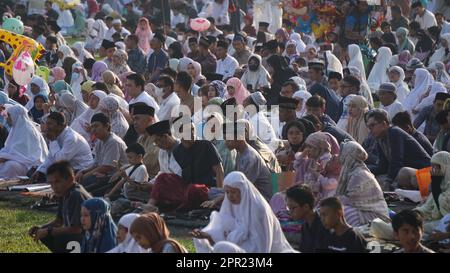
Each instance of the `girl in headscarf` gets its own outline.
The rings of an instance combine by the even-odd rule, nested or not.
[[[299,100],[296,111],[296,117],[298,118],[302,118],[305,114],[306,116],[306,101],[311,97],[312,97],[311,93],[305,90],[301,90],[294,93],[292,98]]]
[[[398,53],[399,52],[403,52],[401,51],[407,50],[411,53],[413,53],[415,51],[415,47],[414,45],[408,37],[409,32],[408,29],[407,29],[403,27],[398,27],[395,33],[397,38]]]
[[[89,142],[91,141],[91,134],[89,128],[92,116],[99,111],[99,103],[101,99],[102,99],[108,96],[105,92],[98,90],[94,90],[90,95],[88,103],[89,108],[82,114],[73,121],[70,127],[74,130],[80,134]]]
[[[103,71],[102,78],[103,82],[105,83],[107,87],[109,92],[114,94],[118,96],[123,98],[124,96],[123,92],[122,91],[119,86],[121,85],[121,81],[119,79],[112,71],[108,70],[107,69],[104,73]]]
[[[143,17],[139,19],[138,25],[135,32],[139,39],[138,46],[143,50],[146,55],[149,55],[152,51],[150,47],[150,40],[152,39],[153,35],[148,19],[144,17]]]
[[[110,68],[110,70],[116,74],[116,75],[120,75],[127,72],[131,71],[127,63],[128,58],[128,54],[123,50],[119,49],[114,52],[114,53],[112,57],[112,64]]]
[[[82,101],[87,104],[88,104],[89,98],[90,95],[93,90],[93,86],[95,83],[94,81],[86,80],[81,86]]]
[[[432,71],[431,71],[436,81],[443,83],[446,87],[448,89],[450,89],[450,77],[446,70],[444,63],[440,61],[432,63],[431,63],[429,67]]]
[[[149,213],[140,216],[134,220],[130,228],[130,232],[137,243],[143,248],[150,252],[155,253],[187,253],[187,250],[178,242],[170,237],[170,232],[163,218],[156,213]]]
[[[77,62],[72,65],[72,69],[71,84],[74,95],[75,96],[77,100],[83,101],[83,97],[81,91],[81,83],[85,82],[88,78],[86,70],[85,70],[80,62]]]
[[[102,73],[109,69],[108,68],[107,64],[102,61],[96,61],[93,66],[92,69],[92,74],[91,79],[96,82],[102,80]]]
[[[431,53],[433,49],[434,43],[430,36],[423,30],[419,29],[416,33],[417,38],[418,36],[418,41],[415,48],[415,52],[414,57],[418,58],[421,61],[425,63],[425,62]]]
[[[414,76],[415,77],[414,83],[414,87],[405,99],[403,103],[404,108],[411,114],[413,114],[412,118],[414,120],[417,113],[414,110],[416,107],[429,91],[434,81],[432,76],[427,70],[422,68],[419,68],[414,71]]]
[[[290,64],[295,61],[298,56],[299,58],[299,55],[297,49],[297,42],[291,39],[292,40],[287,41],[286,45],[286,49],[284,53],[285,56],[289,58],[289,64]]]
[[[279,28],[275,33],[275,39],[276,39],[278,43],[282,43],[285,44],[289,39],[289,35],[285,29],[283,28]]]
[[[365,113],[369,110],[367,100],[362,96],[356,95],[350,99],[349,108],[348,113],[349,111],[349,119],[347,125],[346,132],[350,134],[358,143],[362,144],[367,137],[369,133],[369,129],[367,127],[365,123],[364,117]]]
[[[42,118],[45,114],[45,112],[43,108],[43,105],[48,102],[48,97],[40,94],[37,94],[33,99],[33,106],[29,111],[28,113],[35,123],[40,124],[41,124],[42,120]]]
[[[409,50],[404,50],[400,52],[398,56],[398,64],[402,69],[406,69],[407,64],[409,63],[412,58],[412,56]]]
[[[120,111],[119,103],[117,99],[111,96],[108,96],[100,100],[99,110],[110,118],[111,126],[111,131],[121,138],[123,138],[128,130],[129,126],[128,122]]]
[[[32,167],[41,165],[45,160],[48,154],[48,151],[46,143],[38,127],[29,117],[25,108],[19,105],[13,105],[6,108],[8,115],[7,122],[11,129],[5,143],[4,148],[0,150],[0,178],[7,179],[26,175],[27,171]]]
[[[71,48],[77,58],[79,62],[83,63],[86,59],[93,58],[93,56],[90,52],[85,49],[85,43],[81,41],[78,41],[74,43]]]
[[[310,44],[308,45],[307,45],[305,50],[306,54],[306,60],[307,62],[311,62],[317,59],[318,58],[318,54],[317,49],[314,45]]]
[[[440,38],[441,44],[440,48],[436,50],[432,56],[430,57],[429,62],[430,64],[436,62],[440,62],[447,63],[449,59],[448,56],[450,44],[450,33],[449,33],[442,35]]]
[[[66,76],[66,74],[63,68],[61,67],[54,67],[53,69],[52,67],[50,74],[48,83],[51,84],[55,82],[60,80],[64,80]]]
[[[242,105],[245,99],[246,98],[250,95],[249,91],[244,87],[240,79],[236,78],[232,78],[227,81],[226,86],[227,84],[227,91],[224,98],[228,99],[233,97],[236,99],[236,103],[240,105]]]
[[[76,99],[75,96],[68,92],[62,92],[57,95],[56,105],[64,110],[65,111],[63,112],[68,114],[67,120],[67,124],[70,126],[73,121],[82,114],[88,109],[88,107],[85,103],[81,101]]]
[[[430,161],[432,169],[431,174],[432,179],[431,186],[431,192],[424,204],[415,209],[423,215],[425,222],[424,229],[425,233],[431,233],[437,225],[442,217],[450,213],[450,152],[442,151],[433,155]]]
[[[193,79],[193,83],[200,87],[204,84],[206,79],[204,75],[202,75],[202,72],[200,63],[193,61],[195,62],[190,63],[187,68],[187,72],[190,74]]]
[[[67,57],[71,57],[75,59],[76,59],[76,57],[73,52],[71,48],[67,45],[63,45],[59,46],[57,53],[59,59],[56,65],[58,67],[62,67],[64,61]]]
[[[343,75],[343,68],[342,64],[338,58],[329,50],[328,50],[326,51],[325,52],[326,66],[327,72],[336,72],[342,75]]]
[[[251,54],[248,60],[248,66],[243,75],[241,79],[243,86],[247,87],[251,84],[251,91],[262,90],[263,87],[270,87],[270,75],[262,64],[262,60],[261,56],[256,54]]]
[[[286,81],[292,77],[297,76],[297,74],[290,68],[288,66],[284,57],[276,55],[273,55],[267,59],[267,63],[269,67],[268,70],[269,74],[271,74],[272,78],[272,82],[271,89],[269,94],[267,94],[268,105],[273,105],[278,104],[278,100],[282,86]]]
[[[353,66],[349,66],[348,69],[350,70],[350,74],[356,77],[360,80],[361,84],[360,87],[360,91],[361,95],[365,97],[370,106],[373,107],[374,105],[373,100],[372,93],[368,84],[366,80],[361,78],[361,73],[358,68],[357,68]]]
[[[297,52],[300,53],[301,53],[305,52],[306,48],[306,46],[302,39],[300,34],[298,33],[293,33],[290,35],[290,39],[294,40],[296,43]]]
[[[118,223],[117,238],[118,245],[106,253],[145,253],[146,251],[138,245],[138,244],[131,235],[130,230],[131,226],[135,219],[139,217],[140,215],[136,213],[128,213],[130,214],[123,215],[120,219]]]
[[[342,143],[339,158],[341,169],[336,195],[344,206],[344,215],[348,224],[352,226],[360,226],[369,223],[374,219],[379,218],[386,222],[390,222],[387,204],[384,198],[382,190],[377,181],[364,162],[367,159],[368,155],[362,146],[358,143],[354,141],[351,141]]]
[[[65,70],[66,76],[64,80],[68,83],[71,83],[72,72],[72,68],[74,64],[78,62],[76,58],[70,57],[66,57],[63,62],[62,68]]]
[[[59,80],[50,85],[51,88],[51,92],[58,94],[66,90],[71,93],[73,93],[73,91],[71,87],[68,83],[63,80]]]
[[[28,102],[25,107],[28,111],[29,110],[34,106],[34,98],[38,95],[46,96],[47,98],[50,92],[50,89],[48,85],[45,81],[45,80],[40,77],[35,75],[32,79],[30,83],[29,85],[28,83],[26,94],[31,98]]]
[[[408,86],[406,82],[404,81],[405,79],[405,74],[403,69],[399,66],[394,66],[390,68],[388,74],[390,82],[392,82],[396,87],[396,91],[397,99],[400,103],[404,104],[403,103],[410,91]]]
[[[194,60],[191,60],[193,59],[186,57],[184,57],[179,59],[178,72],[183,71],[187,71],[188,67],[189,64],[194,62]]]
[[[315,195],[317,204],[323,199],[334,195],[337,185],[337,181],[339,176],[340,168],[333,158],[331,141],[338,143],[335,138],[322,132],[316,132],[308,136],[304,144],[304,149],[302,153],[295,156],[294,167],[296,172],[295,183],[298,184],[304,184],[310,187]]]
[[[208,95],[208,99],[211,99],[216,97],[223,98],[225,97],[226,89],[227,88],[226,84],[219,80],[215,80],[210,83],[210,85]]]
[[[285,129],[287,136],[287,141],[283,141],[283,147],[277,149],[275,152],[277,159],[284,171],[293,171],[294,169],[293,163],[294,163],[296,153],[301,151],[304,142],[306,138],[306,133],[305,128],[302,122],[298,120],[293,120],[285,125]],[[271,206],[275,197],[272,197]]]
[[[117,228],[110,214],[110,206],[103,198],[92,198],[83,202],[81,208],[81,223],[84,233],[81,245],[81,253],[105,253],[116,246],[116,238]]]
[[[225,197],[219,212],[212,212],[210,219],[210,223],[201,231],[197,229],[192,232],[196,249],[200,253],[211,252],[215,244],[222,241],[230,242],[235,244],[240,248],[249,253],[271,253],[292,252],[294,251],[286,239],[281,229],[280,223],[272,211],[268,203],[254,185],[246,177],[243,173],[234,171],[227,175],[224,180],[224,187],[226,192]]]
[[[347,65],[348,67],[353,66],[359,69],[361,76],[362,81],[367,79],[361,51],[358,45],[354,44],[350,44],[348,47],[348,55],[349,59]]]
[[[381,84],[389,81],[387,71],[389,68],[389,62],[392,55],[391,50],[387,47],[381,47],[378,51],[377,57],[376,58],[376,62],[373,67],[370,73],[367,81],[372,93],[377,92],[378,88]]]

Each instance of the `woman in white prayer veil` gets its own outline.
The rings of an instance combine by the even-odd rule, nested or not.
[[[342,75],[343,75],[343,67],[341,62],[340,61],[331,51],[327,50],[326,52],[325,50],[325,55],[327,63],[327,71],[331,71],[339,73]]]
[[[130,228],[134,220],[140,216],[140,214],[134,213],[130,213],[121,217],[118,223],[118,237],[121,232],[121,229],[125,229],[126,233],[125,237],[122,242],[121,242],[114,248],[106,253],[147,253],[148,251],[140,247],[134,239],[130,233]]]
[[[72,66],[72,70],[71,81],[70,86],[71,84],[72,90],[74,95],[77,100],[83,101],[83,98],[81,92],[81,83],[88,79],[87,73],[85,69],[83,67],[82,63],[78,62],[75,62]]]
[[[429,64],[429,69],[433,70],[431,71],[436,81],[443,83],[446,87],[448,91],[450,88],[450,77],[446,70],[446,68],[443,62],[440,61]]]
[[[63,92],[57,94],[56,96],[57,100],[56,101],[56,105],[64,109],[64,114],[68,114],[67,118],[67,124],[70,126],[73,121],[82,114],[88,109],[88,106],[81,100],[77,100],[74,95],[67,91],[63,91]]]
[[[27,85],[26,94],[31,98],[25,106],[26,109],[29,110],[34,107],[34,97],[38,95],[42,95],[46,97],[48,97],[50,92],[50,89],[46,81],[39,76],[36,75],[32,77],[31,82]]]
[[[85,48],[86,44],[85,43],[81,41],[76,41],[71,47],[72,50],[77,58],[79,62],[83,63],[86,59],[90,58],[94,58],[92,54],[88,51]],[[93,25],[93,22],[92,23]]]
[[[392,56],[391,50],[387,46],[379,48],[375,63],[370,73],[367,81],[370,88],[373,93],[377,92],[379,87],[381,84],[389,81],[388,74],[388,70],[390,66],[389,63]]]
[[[248,253],[271,253],[294,252],[284,235],[279,222],[265,199],[252,183],[246,177],[243,173],[235,171],[227,175],[224,181],[224,188],[226,193],[220,211],[211,213],[210,222],[202,231],[194,230],[192,234],[196,237],[194,240],[194,244],[198,253],[211,252],[216,242],[227,241],[235,244]]]
[[[11,129],[5,143],[5,147],[0,150],[0,178],[8,179],[26,175],[27,171],[34,166],[38,166],[44,162],[48,154],[48,149],[45,141],[39,129],[37,124],[32,121],[29,117],[26,109],[20,105],[6,105],[6,110],[8,114],[7,122]]]
[[[440,38],[441,42],[441,46],[436,50],[430,58],[429,61],[430,64],[436,62],[446,62],[446,60],[448,60],[447,56],[449,52],[450,44],[450,33],[449,33],[442,35]]]
[[[393,67],[389,68],[389,72],[388,74],[390,82],[392,82],[396,87],[396,91],[397,99],[400,103],[404,103],[403,102],[409,93],[410,91],[408,85],[404,80],[405,80],[405,74],[403,69],[399,66],[391,66]]]
[[[361,82],[360,89],[360,95],[364,96],[369,104],[370,108],[374,106],[373,100],[372,93],[366,80],[364,79],[362,79],[360,70],[357,67],[351,66],[346,67],[350,70],[350,74],[357,77],[360,81]]]
[[[426,95],[430,91],[434,81],[433,77],[427,70],[422,68],[419,68],[414,71],[413,79],[415,76],[414,83],[414,87],[405,99],[403,103],[404,108],[412,115],[413,121],[418,113],[415,110],[416,107]]]
[[[296,43],[297,52],[300,53],[301,53],[305,52],[306,48],[306,44],[303,41],[300,34],[295,32],[290,35],[290,39],[294,40]]]
[[[88,103],[89,108],[72,122],[70,126],[71,128],[80,134],[89,142],[91,141],[91,135],[88,129],[91,121],[91,119],[94,114],[99,112],[99,106],[100,100],[108,96],[104,91],[98,90],[94,90],[90,95]]]
[[[356,67],[360,71],[360,75],[361,79],[365,81],[367,79],[361,51],[358,45],[354,44],[350,44],[348,47],[348,52],[349,60],[347,66],[348,67],[352,66]]]
[[[443,93],[447,93],[447,90],[443,83],[439,82],[434,82],[431,88],[430,93],[413,109],[417,112],[419,112],[426,107],[432,105],[434,102],[436,94],[441,92]]]
[[[108,96],[100,100],[99,106],[99,110],[110,118],[111,126],[111,131],[121,138],[124,137],[129,127],[129,125],[123,114],[120,112],[120,108],[118,100],[114,97]]]

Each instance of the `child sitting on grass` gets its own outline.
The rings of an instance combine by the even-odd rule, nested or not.
[[[111,213],[115,219],[125,214],[132,211],[133,209],[130,202],[140,202],[147,203],[150,196],[151,185],[148,181],[149,178],[146,167],[143,163],[145,152],[144,148],[140,144],[136,143],[131,145],[126,149],[126,153],[129,165],[122,168],[118,166],[119,171],[111,178],[113,182],[120,179],[110,192],[105,195],[106,200],[112,200],[111,205]],[[116,194],[121,190],[122,189],[120,194]]]

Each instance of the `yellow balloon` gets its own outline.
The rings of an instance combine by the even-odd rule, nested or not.
[[[3,67],[7,75],[12,76],[12,68],[15,61],[23,51],[28,51],[30,54],[34,62],[43,56],[42,55],[45,51],[44,47],[33,39],[22,35],[18,34],[2,29],[0,29],[0,41],[5,43],[9,45],[13,50],[13,52],[8,60],[4,63],[0,63],[0,67]]]

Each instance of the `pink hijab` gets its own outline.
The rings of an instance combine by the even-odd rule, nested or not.
[[[109,69],[108,68],[107,64],[102,61],[96,61],[93,65],[92,70],[92,74],[91,79],[94,81],[98,81],[102,82],[103,81],[102,76],[103,72],[104,72]]]
[[[138,46],[143,50],[146,55],[148,55],[151,49],[150,46],[150,39],[153,37],[153,33],[150,26],[149,22],[147,18],[142,17],[139,20],[135,33],[138,37],[139,39]],[[146,23],[143,29],[140,25],[142,21]]]
[[[235,94],[232,96],[228,94],[228,91],[225,95],[227,99],[234,97],[236,100],[237,104],[242,105],[244,100],[250,95],[249,91],[244,87],[240,79],[233,77],[228,80],[226,84],[229,86],[233,87],[235,90]]]
[[[66,76],[65,70],[61,67],[55,67],[51,69],[52,77],[53,75],[54,81],[52,82],[55,82],[59,80],[64,80]]]

